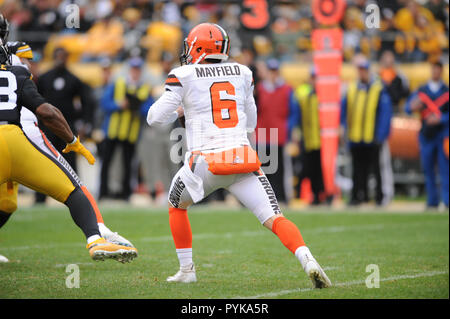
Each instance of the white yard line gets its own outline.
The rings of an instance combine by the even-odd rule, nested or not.
[[[298,289],[284,290],[275,292],[271,292],[253,296],[248,296],[246,297],[238,296],[230,299],[254,299],[276,297],[293,293],[300,293],[315,290],[314,288],[300,288]],[[397,280],[408,279],[414,279],[424,277],[430,277],[444,274],[448,274],[448,271],[432,271],[430,272],[419,273],[414,275],[401,275],[388,277],[380,279],[380,282]],[[338,283],[333,284],[334,287],[344,287],[365,284],[365,280],[361,280],[357,281],[353,281]]]
[[[90,262],[73,262],[75,263],[60,264],[56,264],[55,267],[58,268],[65,267],[72,264],[81,265],[94,265],[94,263]]]

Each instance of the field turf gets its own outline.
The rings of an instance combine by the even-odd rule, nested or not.
[[[285,211],[286,216],[298,225],[307,244],[334,284],[330,289],[314,290],[296,258],[282,245],[274,234],[262,227],[251,213],[245,210],[221,210],[204,207],[190,209],[190,219],[194,237],[194,259],[196,263],[198,283],[189,284],[166,283],[165,278],[177,272],[178,264],[169,228],[167,210],[119,208],[103,209],[103,215],[107,225],[133,242],[139,251],[139,257],[129,264],[123,264],[113,261],[95,262],[90,259],[82,233],[72,221],[68,210],[61,208],[35,208],[18,210],[0,231],[0,253],[8,257],[11,263],[0,264],[0,298],[268,298],[449,298],[449,213],[399,213],[373,212]],[[80,269],[80,288],[66,288],[66,265],[77,263]],[[380,288],[367,288],[365,282],[367,276],[366,267],[371,264],[378,264],[380,275]]]

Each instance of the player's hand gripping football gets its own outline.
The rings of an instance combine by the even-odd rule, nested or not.
[[[89,164],[93,165],[96,161],[94,157],[89,150],[87,150],[83,144],[79,141],[79,137],[74,139],[76,140],[71,143],[68,143],[62,152],[64,153],[68,153],[72,151],[80,154],[86,158]]]

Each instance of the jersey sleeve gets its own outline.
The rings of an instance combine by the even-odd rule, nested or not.
[[[178,114],[176,111],[179,106],[181,106],[181,96],[174,92],[167,89],[163,94],[156,102],[152,104],[147,114],[147,122],[149,125],[158,124],[169,124],[174,122],[178,118]]]
[[[257,111],[256,104],[254,98],[254,85],[253,74],[249,68],[245,67],[244,69],[245,85],[246,92],[245,103],[245,111],[247,118],[247,130],[249,133],[253,132],[256,127],[257,121]]]
[[[169,91],[174,93],[180,96],[181,98],[183,95],[183,86],[179,78],[180,77],[176,75],[176,72],[172,71],[168,76],[165,83],[165,90],[166,92]]]
[[[178,117],[177,108],[181,106],[183,97],[183,86],[180,78],[181,68],[176,68],[170,72],[165,83],[165,91],[161,97],[151,106],[147,114],[147,123],[150,125],[157,124],[164,125],[169,124],[175,121]]]
[[[27,108],[34,113],[36,111],[37,107],[46,102],[44,98],[40,95],[35,84],[34,83],[31,79],[28,78],[24,80],[20,94],[18,95],[19,99],[18,98],[19,105],[23,106]]]

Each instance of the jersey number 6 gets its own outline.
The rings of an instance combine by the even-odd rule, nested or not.
[[[212,109],[213,122],[217,127],[222,128],[229,128],[234,127],[238,124],[237,105],[235,100],[229,99],[221,99],[220,92],[225,92],[229,95],[234,96],[235,94],[235,88],[230,82],[226,81],[227,82],[215,82],[211,85],[210,90],[211,101]]]

